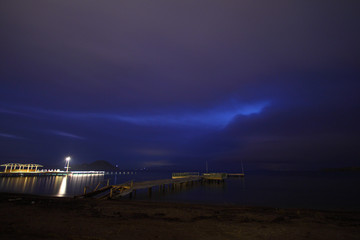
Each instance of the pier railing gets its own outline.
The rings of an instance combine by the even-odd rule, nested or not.
[[[97,185],[93,192],[88,192],[84,191],[84,194],[76,197],[95,197],[99,199],[111,199],[123,197],[129,195],[129,196],[136,195],[136,190],[147,189],[150,197],[153,187],[159,187],[160,191],[172,190],[179,187],[181,190],[182,186],[192,186],[195,182],[206,183],[215,183],[219,184],[224,182],[228,175],[227,173],[205,173],[201,175],[197,172],[183,172],[181,173],[173,173],[171,179],[149,180],[150,181],[136,182],[132,180],[121,184],[111,185],[110,186],[108,182],[107,185],[101,188]]]
[[[205,179],[219,180],[223,180],[227,178],[228,174],[226,173],[203,173],[202,177]]]
[[[194,177],[199,177],[200,175],[200,173],[198,172],[182,172],[178,173],[172,173],[172,177],[173,179],[178,178]]]

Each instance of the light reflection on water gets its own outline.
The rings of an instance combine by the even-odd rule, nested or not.
[[[249,174],[244,178],[232,179],[228,179],[222,184],[198,184],[180,189],[162,191],[158,187],[154,187],[150,199],[147,189],[137,191],[135,200],[143,200],[160,201],[233,204],[253,206],[288,207],[340,210],[353,210],[360,211],[360,193],[358,189],[360,182],[360,178],[359,174],[324,173],[314,172],[315,173],[293,174],[278,174],[280,173],[266,174],[262,173],[256,174]],[[101,181],[103,187],[109,180],[109,184],[118,184],[126,182],[130,180],[140,181],[171,178],[171,173],[162,172],[158,173],[147,173],[107,175],[80,175],[37,177],[0,177],[0,192],[13,192],[63,197],[65,196],[69,197],[82,194],[86,185],[88,191],[96,187]]]
[[[62,197],[66,195],[67,180],[67,176],[66,176],[62,179],[58,194],[57,195],[58,197]]]
[[[90,186],[98,183],[104,180],[104,175],[75,175],[71,176],[50,176],[46,177],[42,176],[40,177],[36,176],[32,177],[4,177],[0,178],[0,192],[10,192],[43,195],[56,196],[60,197],[77,195],[82,193],[84,186]]]
[[[90,190],[95,188],[100,183],[101,183],[100,187],[105,185],[109,179],[109,184],[120,184],[130,180],[139,181],[154,179],[171,178],[171,173],[159,174],[152,174],[146,173],[140,174],[133,172],[123,172],[120,174],[107,175],[87,174],[77,174],[65,176],[38,176],[24,177],[26,176],[18,177],[0,177],[0,192],[10,192],[52,196],[65,197],[69,197],[82,194],[85,186]]]

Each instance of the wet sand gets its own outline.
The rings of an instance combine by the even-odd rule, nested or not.
[[[131,239],[135,240],[156,239],[186,239],[190,240],[213,239],[324,239],[360,239],[360,212],[344,212],[295,209],[282,209],[255,207],[242,207],[231,205],[206,205],[179,203],[160,203],[123,200],[106,200],[102,201],[91,199],[56,198],[16,194],[0,193],[0,239]]]

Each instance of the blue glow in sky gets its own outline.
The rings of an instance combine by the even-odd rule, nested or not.
[[[249,104],[234,103],[226,105],[224,104],[207,110],[201,109],[196,112],[192,111],[187,112],[185,111],[177,111],[174,109],[173,113],[155,114],[144,114],[140,113],[131,115],[129,114],[101,113],[80,113],[57,111],[52,111],[36,108],[22,107],[21,109],[32,113],[34,116],[39,117],[39,115],[59,116],[67,118],[74,118],[83,121],[90,119],[105,119],[125,122],[138,125],[151,126],[170,126],[174,127],[179,126],[214,128],[221,128],[225,127],[237,116],[248,116],[254,114],[260,114],[264,108],[270,105],[270,101],[262,101]],[[53,134],[65,136],[73,138],[82,138],[80,137],[69,133],[58,131],[52,131]],[[9,113],[12,111],[6,111]]]
[[[246,116],[253,114],[257,114],[261,113],[264,108],[270,104],[267,100],[266,102],[262,102],[251,104],[242,105],[229,107],[215,108],[207,111],[202,111],[196,112],[175,114],[153,115],[141,115],[133,116],[113,115],[112,117],[121,121],[142,125],[162,125],[179,126],[212,127],[221,128],[227,126],[235,117],[239,115]]]
[[[15,139],[25,139],[22,137],[11,134],[4,133],[0,133],[0,137],[8,138]]]
[[[83,137],[70,133],[61,131],[53,130],[49,130],[49,132],[56,135],[70,138],[82,140],[86,138],[84,138]]]

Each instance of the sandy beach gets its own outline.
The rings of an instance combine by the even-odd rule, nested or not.
[[[231,205],[206,205],[179,203],[157,203],[151,202],[108,200],[102,201],[91,199],[58,198],[27,195],[2,193],[0,197],[0,210],[1,214],[0,239],[135,239],[228,239],[360,239],[360,212],[341,212],[293,209],[282,209],[254,207],[242,207]]]

